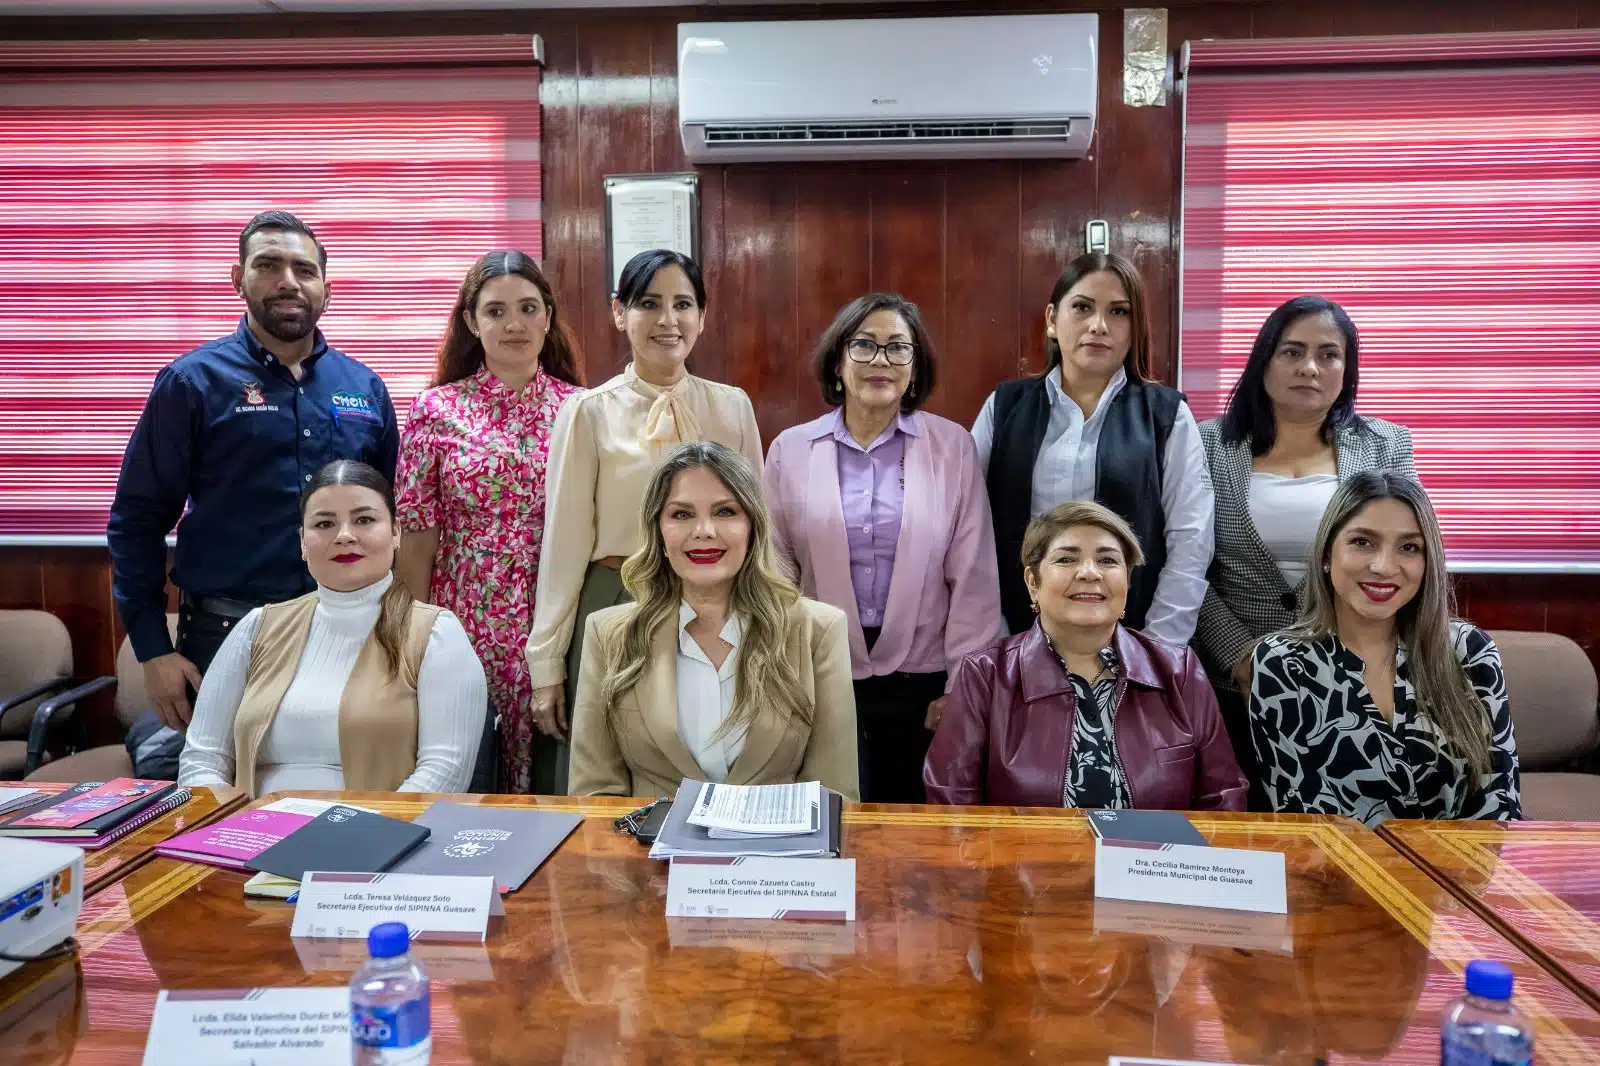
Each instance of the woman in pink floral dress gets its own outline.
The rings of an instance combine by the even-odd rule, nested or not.
[[[551,287],[533,259],[518,251],[494,251],[480,258],[465,277],[440,349],[432,385],[417,397],[404,430],[396,479],[399,517],[404,530],[396,570],[415,596],[452,610],[463,623],[487,673],[492,711],[501,714],[501,787],[510,793],[528,792],[533,732],[529,711],[531,688],[523,651],[530,629],[545,515],[545,476],[551,426],[563,401],[579,391],[574,348],[558,314]]]

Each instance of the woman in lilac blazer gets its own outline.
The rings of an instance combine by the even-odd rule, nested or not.
[[[922,767],[934,728],[943,712],[948,675],[965,655],[991,645],[1003,633],[994,537],[984,477],[973,440],[961,425],[918,410],[934,386],[934,352],[917,307],[896,294],[871,293],[843,308],[815,347],[814,363],[824,399],[834,410],[821,418],[785,431],[771,444],[763,484],[773,519],[774,547],[792,568],[805,595],[843,609],[847,617],[855,692],[861,795],[868,802],[924,803]]]

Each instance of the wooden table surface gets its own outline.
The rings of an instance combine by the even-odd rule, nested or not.
[[[181,807],[153,821],[115,842],[95,850],[85,850],[84,871],[86,896],[92,895],[153,856],[152,848],[172,837],[205,825],[243,805],[246,795],[241,789],[198,787],[193,789],[191,799]],[[23,787],[34,787],[45,793],[58,793],[72,787],[72,783],[54,782],[17,783]]]
[[[628,801],[496,798],[484,802],[579,811],[591,816],[526,886],[507,898],[507,915],[485,945],[424,948],[434,982],[434,1064],[625,1066],[665,1063],[1082,1064],[1104,1065],[1111,1054],[1299,1066],[1367,1061],[1436,1066],[1438,1016],[1473,957],[1504,960],[1517,972],[1519,1004],[1535,1018],[1541,1065],[1600,1062],[1600,1015],[1434,880],[1352,821],[1292,816],[1196,815],[1196,825],[1214,844],[1284,851],[1290,876],[1288,918],[1197,914],[1187,909],[1095,904],[1091,834],[1081,814],[1067,811],[860,806],[846,812],[845,851],[858,860],[858,920],[850,925],[665,919],[666,870],[610,825]],[[156,858],[93,897],[79,926],[82,960],[22,971],[0,985],[0,1048],[19,1048],[18,1063],[137,1064],[158,989],[345,984],[361,956],[359,942],[297,942],[288,937],[292,906],[242,897],[244,874]],[[418,814],[432,798],[348,793],[350,800],[400,817]]]
[[[1563,978],[1600,1009],[1600,824],[1545,822],[1445,822],[1393,821],[1385,824],[1379,832],[1412,860],[1433,873],[1532,956]]]

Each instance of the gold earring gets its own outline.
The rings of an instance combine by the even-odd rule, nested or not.
[[[1054,339],[1057,336],[1055,327],[1049,326],[1047,329],[1047,337]]]
[[[1039,612],[1039,607],[1037,601],[1030,601],[1030,608],[1032,613],[1037,615]]]

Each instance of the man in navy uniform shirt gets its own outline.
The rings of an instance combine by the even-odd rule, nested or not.
[[[298,501],[302,488],[323,465],[340,458],[363,460],[393,478],[399,443],[391,398],[378,374],[328,345],[316,324],[329,303],[325,250],[309,226],[285,211],[267,211],[252,219],[239,236],[240,261],[231,271],[232,284],[248,310],[234,333],[196,348],[162,369],[128,444],[108,524],[114,595],[155,709],[165,725],[182,730],[192,714],[191,698],[212,658],[236,622],[257,605],[291,599],[315,588],[300,554]],[[166,629],[167,533],[178,523],[172,580],[182,593],[176,650]]]

